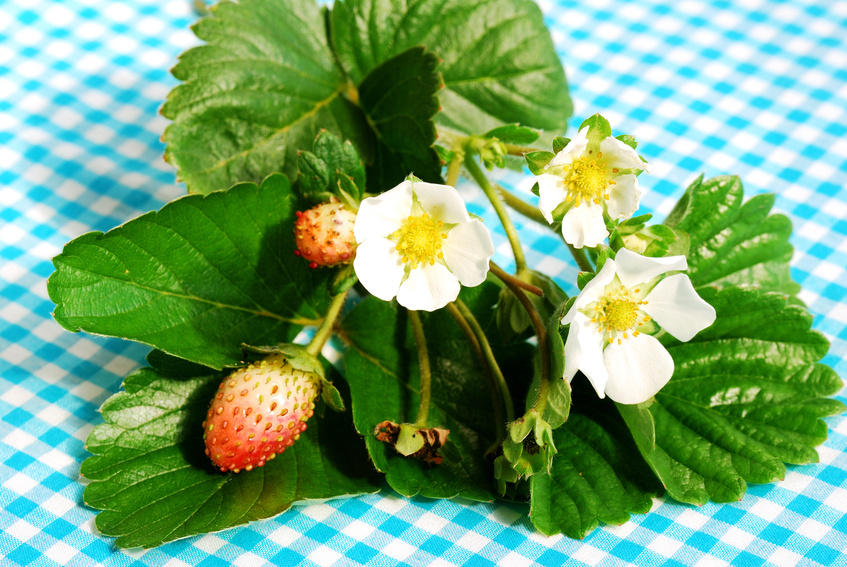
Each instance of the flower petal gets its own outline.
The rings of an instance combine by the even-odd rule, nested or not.
[[[656,394],[672,377],[674,369],[674,362],[671,356],[655,337],[645,334],[621,340],[621,344],[613,343],[606,347],[603,356],[609,376],[605,388],[606,394],[616,402],[624,404],[638,404],[646,401]]]
[[[647,171],[648,167],[646,163],[642,161],[635,150],[630,146],[611,136],[610,136],[601,141],[600,145],[600,149],[608,165],[614,168],[625,169],[639,169]]]
[[[619,175],[614,179],[615,184],[611,186],[607,203],[607,209],[611,218],[616,219],[623,219],[631,217],[638,208],[641,193],[638,189],[638,184],[635,174]]]
[[[584,152],[587,145],[587,138],[588,128],[586,127],[579,131],[573,139],[549,162],[547,167],[566,165],[570,163],[576,158],[581,156]]]
[[[354,227],[354,235],[358,244],[372,237],[385,237],[398,229],[410,214],[412,206],[412,184],[407,180],[392,189],[375,197],[364,199],[360,204]]]
[[[474,219],[469,222],[458,224],[449,231],[447,237],[444,241],[442,250],[445,262],[450,270],[462,285],[472,287],[479,285],[485,280],[489,269],[489,261],[495,252],[494,246],[489,232],[482,222]]]
[[[397,293],[404,275],[404,266],[400,256],[395,249],[395,244],[389,240],[377,237],[370,239],[358,245],[354,262],[354,269],[359,280],[366,289],[373,295],[385,301],[391,300]]]
[[[579,310],[592,303],[598,300],[603,293],[606,286],[613,281],[615,274],[615,261],[609,258],[604,264],[602,269],[595,276],[581,291],[571,308],[561,321],[563,325],[570,324]]]
[[[456,299],[460,290],[459,282],[453,274],[443,265],[438,262],[433,265],[423,264],[416,269],[411,270],[409,276],[400,286],[397,296],[398,303],[408,309],[415,310],[433,311],[442,308],[448,303]]]
[[[617,265],[616,272],[622,284],[627,287],[632,287],[650,282],[653,278],[670,271],[687,270],[687,262],[685,256],[653,257],[646,257],[626,249],[622,249],[617,252],[615,259]]]
[[[662,328],[680,341],[687,342],[702,330],[712,325],[716,318],[715,309],[698,295],[690,281],[689,277],[684,274],[675,274],[660,281],[646,297],[648,303],[642,307],[643,311],[652,317]]]
[[[455,188],[450,186],[423,182],[415,182],[412,186],[413,191],[424,211],[432,218],[448,223],[455,223],[468,222],[470,219],[464,202]]]
[[[567,193],[564,187],[563,179],[558,176],[550,174],[542,174],[535,177],[539,187],[539,202],[538,206],[542,214],[549,223],[553,223],[553,218],[552,213],[559,204],[565,201]]]
[[[565,344],[565,369],[562,377],[570,382],[579,369],[589,380],[597,392],[599,397],[603,398],[606,385],[609,376],[606,368],[603,363],[603,335],[598,332],[596,324],[592,323],[585,315],[579,313],[573,318]]]
[[[585,202],[568,210],[562,222],[562,234],[567,242],[577,248],[582,248],[583,246],[594,247],[602,243],[609,234],[606,228],[603,218],[603,207],[590,202]]]

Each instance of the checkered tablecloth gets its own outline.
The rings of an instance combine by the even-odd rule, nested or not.
[[[0,0],[0,565],[238,565],[429,565],[616,565],[628,562],[649,565],[847,565],[847,418],[829,417],[830,439],[819,448],[820,464],[789,467],[784,483],[751,486],[741,503],[695,507],[657,498],[653,511],[621,526],[603,526],[582,541],[536,534],[527,519],[527,506],[400,498],[387,488],[375,495],[298,506],[278,517],[220,533],[191,538],[146,551],[123,551],[97,533],[78,477],[86,436],[101,419],[97,409],[130,371],[142,365],[147,348],[125,341],[64,332],[53,320],[44,282],[52,271],[51,259],[66,241],[90,230],[106,230],[184,193],[164,160],[160,137],[167,122],[156,113],[175,81],[168,72],[178,54],[196,41],[187,27],[195,18],[190,0]],[[593,0],[589,2],[547,0],[541,3],[571,82],[577,121],[599,110],[618,132],[635,134],[655,171],[643,179],[644,207],[663,216],[695,175],[740,174],[748,195],[775,191],[777,208],[794,221],[792,276],[804,286],[802,297],[815,316],[814,326],[833,341],[826,362],[847,377],[847,2],[841,0]],[[576,271],[556,236],[528,222],[522,228],[530,263],[553,275],[571,292]],[[477,191],[467,184],[463,189],[473,211],[497,222]],[[514,173],[501,180],[528,193],[530,181]],[[496,234],[499,261],[510,257],[502,232]]]

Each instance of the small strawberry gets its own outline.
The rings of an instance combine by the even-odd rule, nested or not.
[[[306,421],[314,415],[314,401],[319,391],[321,382],[317,374],[294,369],[285,356],[274,353],[259,362],[233,372],[222,382],[216,395],[212,401],[206,419],[203,423],[206,453],[220,470],[238,472],[261,466],[293,444],[307,427]]]
[[[333,266],[352,262],[355,253],[356,243],[353,232],[356,215],[340,203],[323,203],[304,212],[296,212],[297,218],[294,229],[297,249],[295,253],[309,261],[311,269],[321,266]]]

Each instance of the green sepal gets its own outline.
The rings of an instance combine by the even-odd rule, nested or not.
[[[627,145],[633,149],[637,149],[638,142],[636,141],[634,136],[622,134],[622,135],[615,136],[616,139]]]
[[[596,276],[595,272],[584,271],[578,273],[577,278],[577,285],[579,290],[581,290]]]
[[[538,151],[534,152],[530,152],[525,155],[526,162],[531,172],[535,175],[539,175],[543,173],[546,166],[555,156],[553,153],[545,151]]]
[[[583,121],[578,130],[582,130],[584,128],[588,128],[587,137],[589,144],[594,144],[598,145],[603,140],[611,136],[612,132],[609,122],[604,117],[599,114],[596,114]]]
[[[537,130],[516,124],[510,124],[492,129],[485,133],[482,137],[496,139],[504,143],[524,146],[532,143],[539,138],[540,134]]]
[[[506,494],[508,485],[513,484],[518,482],[519,478],[518,474],[509,461],[504,455],[499,455],[493,462],[493,474],[498,493],[502,496]]]
[[[507,435],[503,442],[503,455],[512,467],[519,478],[528,478],[533,475],[541,473],[548,474],[552,465],[552,460],[557,451],[553,438],[553,428],[541,416],[538,411],[531,409],[526,414],[507,425]]]
[[[441,161],[442,165],[446,165],[452,161],[456,155],[456,152],[445,147],[440,145],[434,145],[433,147]]]
[[[531,193],[535,195],[536,196],[540,196],[540,190],[538,182],[534,183],[531,189]]]
[[[398,453],[404,456],[410,456],[422,449],[425,443],[424,437],[419,434],[420,427],[408,423],[404,423],[399,426],[400,431],[394,446]]]
[[[560,152],[570,143],[571,139],[566,137],[557,136],[553,139],[552,144],[553,151],[557,154]]]

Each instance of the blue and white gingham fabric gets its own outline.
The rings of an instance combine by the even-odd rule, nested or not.
[[[97,411],[130,371],[142,365],[147,348],[119,340],[63,332],[53,320],[44,282],[53,269],[50,261],[66,241],[90,230],[106,230],[184,193],[164,160],[159,139],[167,122],[156,113],[175,80],[166,71],[195,40],[188,27],[195,18],[190,0],[0,0],[0,565],[239,565],[507,565],[738,565],[847,565],[847,418],[828,418],[831,431],[816,465],[789,467],[784,483],[752,487],[738,504],[693,507],[658,498],[652,511],[621,526],[603,526],[582,541],[536,534],[527,519],[527,506],[400,498],[387,489],[376,495],[298,506],[277,518],[144,551],[123,551],[97,533],[78,478],[86,436],[101,419]],[[599,111],[609,118],[616,132],[635,134],[655,173],[643,178],[645,208],[664,216],[694,176],[736,173],[742,177],[748,195],[777,192],[776,208],[794,221],[792,274],[805,288],[801,296],[815,315],[814,326],[833,341],[826,362],[847,377],[847,4],[842,0],[593,0],[589,2],[544,0],[542,6],[571,81],[578,120]],[[530,262],[573,289],[575,270],[556,236],[528,222],[522,228]],[[463,187],[473,210],[498,224],[476,190]],[[528,193],[530,180],[510,173],[501,180]],[[502,231],[495,235],[501,263],[511,257]]]

